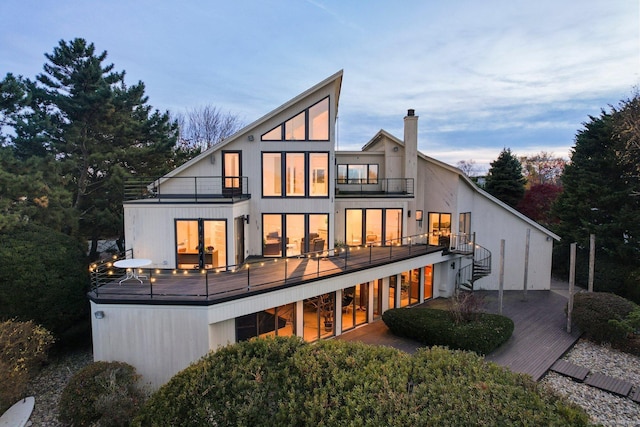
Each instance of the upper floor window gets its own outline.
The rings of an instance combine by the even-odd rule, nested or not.
[[[329,141],[329,98],[327,97],[310,107],[299,113],[290,119],[272,129],[261,136],[262,141]]]
[[[378,184],[378,176],[379,164],[337,164],[338,184]]]
[[[325,152],[313,152],[309,153],[295,152],[262,152],[262,188],[263,197],[328,197],[328,184],[327,180],[329,164],[329,154]]]

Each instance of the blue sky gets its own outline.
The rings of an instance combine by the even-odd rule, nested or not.
[[[82,0],[1,0],[0,5],[0,76],[10,72],[33,78],[42,71],[46,53],[51,53],[59,41],[82,37],[95,44],[98,51],[106,50],[116,70],[126,70],[126,83],[145,82],[149,103],[157,109],[178,112],[209,104],[239,116],[244,123],[251,122],[339,70],[345,69],[338,123],[338,148],[359,149],[381,128],[402,138],[403,118],[409,108],[415,109],[419,119],[419,150],[448,163],[471,159],[484,168],[507,146],[517,155],[531,155],[543,150],[567,158],[581,124],[608,106],[632,95],[632,91],[640,85],[640,0],[561,0],[407,1],[287,0],[199,1],[129,0],[92,1]]]

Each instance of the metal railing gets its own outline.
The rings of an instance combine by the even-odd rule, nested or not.
[[[207,301],[242,295],[263,290],[271,287],[290,286],[307,281],[385,264],[392,262],[442,250],[440,246],[429,245],[429,233],[394,239],[371,242],[358,246],[341,246],[284,258],[271,258],[249,261],[239,265],[229,265],[208,269],[173,269],[141,268],[137,269],[139,274],[146,277],[142,284],[129,288],[119,285],[118,280],[126,273],[126,269],[118,269],[113,264],[116,260],[134,257],[131,249],[122,255],[89,266],[92,280],[91,294],[96,297],[116,298],[120,300],[132,299],[138,301],[141,296],[149,298],[179,298],[197,299]],[[185,282],[190,280],[194,283],[186,292],[184,286],[175,287],[180,281]]]
[[[220,199],[240,200],[250,198],[248,190],[248,177],[244,176],[192,176],[184,177],[161,178],[139,177],[126,179],[124,185],[124,201],[144,199],[155,199],[162,201],[186,200],[200,202],[205,202]]]
[[[411,178],[388,178],[384,179],[377,179],[373,181],[365,179],[335,179],[336,196],[344,197],[365,196],[369,196],[378,194],[387,196],[392,195],[396,195],[404,197],[412,197],[414,194],[414,180]]]

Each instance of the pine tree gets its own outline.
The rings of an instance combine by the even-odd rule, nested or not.
[[[504,148],[497,159],[492,162],[486,179],[485,190],[507,204],[513,207],[517,206],[524,195],[525,189],[525,179],[522,172],[522,167],[517,157],[513,155],[509,148]]]
[[[123,181],[131,175],[145,175],[156,176],[165,172],[171,163],[178,127],[169,120],[168,114],[152,110],[144,93],[145,88],[142,82],[129,87],[124,82],[125,72],[113,72],[114,64],[104,65],[107,55],[106,51],[96,55],[95,46],[82,39],[75,39],[70,42],[60,41],[51,54],[45,54],[48,61],[44,66],[44,73],[37,76],[38,85],[30,85],[32,97],[31,114],[16,128],[15,151],[22,156],[51,156],[61,163],[64,174],[70,177],[70,190],[73,195],[73,207],[80,213],[80,233],[92,241],[92,254],[94,257],[98,238],[122,235],[122,221]]]

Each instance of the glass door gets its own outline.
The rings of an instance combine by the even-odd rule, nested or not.
[[[234,152],[228,151],[223,153],[223,195],[228,196],[236,196],[242,194],[241,172],[241,152]]]
[[[177,268],[188,269],[193,269],[214,268],[226,265],[226,221],[220,220],[189,219],[191,220],[176,220],[176,264]]]

